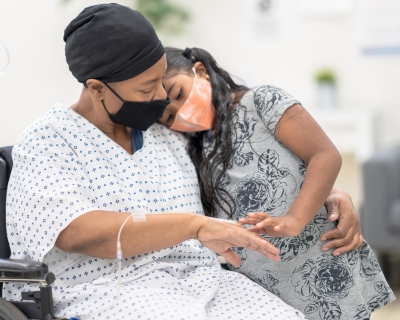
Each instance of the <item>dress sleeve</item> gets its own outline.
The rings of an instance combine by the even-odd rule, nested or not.
[[[71,261],[79,258],[77,254],[66,253],[55,247],[55,242],[60,232],[70,224],[74,219],[87,212],[98,209],[91,185],[84,171],[84,165],[80,162],[74,149],[69,146],[59,133],[51,129],[51,124],[42,124],[30,126],[31,127],[23,133],[13,149],[13,167],[8,187],[7,204],[7,224],[12,224],[13,229],[17,233],[17,237],[13,237],[15,243],[10,243],[14,257],[24,257],[47,263],[46,256],[51,254],[55,249],[58,255],[69,256]],[[19,250],[25,250],[24,255]]]
[[[274,134],[278,123],[283,114],[287,109],[295,104],[299,104],[301,103],[281,89],[276,87],[266,85],[256,88],[254,91],[254,103],[256,111],[258,115],[264,123],[270,132]]]

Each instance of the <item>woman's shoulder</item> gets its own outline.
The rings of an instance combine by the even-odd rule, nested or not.
[[[45,140],[50,134],[53,138],[56,133],[60,133],[68,127],[72,129],[71,125],[75,122],[76,123],[75,119],[77,114],[70,108],[60,103],[55,103],[48,111],[28,126],[20,135],[18,139],[16,144],[23,142],[27,143],[29,142],[33,142],[38,139]]]

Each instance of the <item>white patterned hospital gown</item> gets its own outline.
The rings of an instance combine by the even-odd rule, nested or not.
[[[57,278],[52,288],[57,316],[85,316],[92,319],[305,319],[302,314],[265,289],[238,273],[221,269],[215,254],[195,240],[189,240],[169,248],[124,259],[122,263],[122,286],[117,305],[99,315],[98,311],[114,302],[117,291],[116,286],[118,276],[116,260],[95,258],[79,254],[71,254],[54,247],[58,235],[72,220],[89,211],[100,210],[156,213],[173,212],[192,212],[203,214],[195,171],[185,151],[186,141],[181,134],[174,132],[159,124],[152,125],[143,135],[144,143],[142,148],[131,155],[82,117],[66,106],[55,105],[52,109],[27,129],[20,137],[13,149],[14,165],[8,189],[7,208],[7,230],[13,258],[45,262]],[[35,285],[5,284],[3,294],[7,300],[20,300],[20,291],[25,290],[38,290]]]

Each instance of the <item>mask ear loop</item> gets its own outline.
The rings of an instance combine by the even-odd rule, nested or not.
[[[10,63],[10,56],[6,46],[5,45],[1,40],[0,43],[0,47],[1,45],[4,49],[6,53],[7,57],[7,63],[5,67],[4,66],[3,70],[0,70],[0,74],[4,73],[8,67]]]
[[[197,74],[195,69],[193,66],[192,70],[194,74],[195,78],[197,78]]]
[[[194,74],[195,78],[197,78],[197,74],[195,69],[193,66],[192,70]],[[210,82],[210,78],[208,74],[205,74],[206,80]]]

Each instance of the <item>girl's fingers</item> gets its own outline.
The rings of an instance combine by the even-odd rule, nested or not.
[[[240,221],[239,222],[243,224],[255,225],[256,224],[262,221],[264,219],[248,218],[242,218],[238,220]]]
[[[260,229],[262,228],[273,227],[277,226],[279,223],[280,222],[275,219],[277,218],[267,218],[260,222],[254,226]]]
[[[259,219],[262,220],[270,217],[271,216],[263,212],[250,212],[252,213],[248,213],[248,217],[253,218]]]
[[[275,226],[274,225],[274,230],[277,231],[278,231],[282,232],[286,230],[287,228],[286,224],[282,223],[279,224]]]
[[[256,227],[253,227],[249,228],[246,230],[260,234],[264,233],[265,230],[261,228]]]

